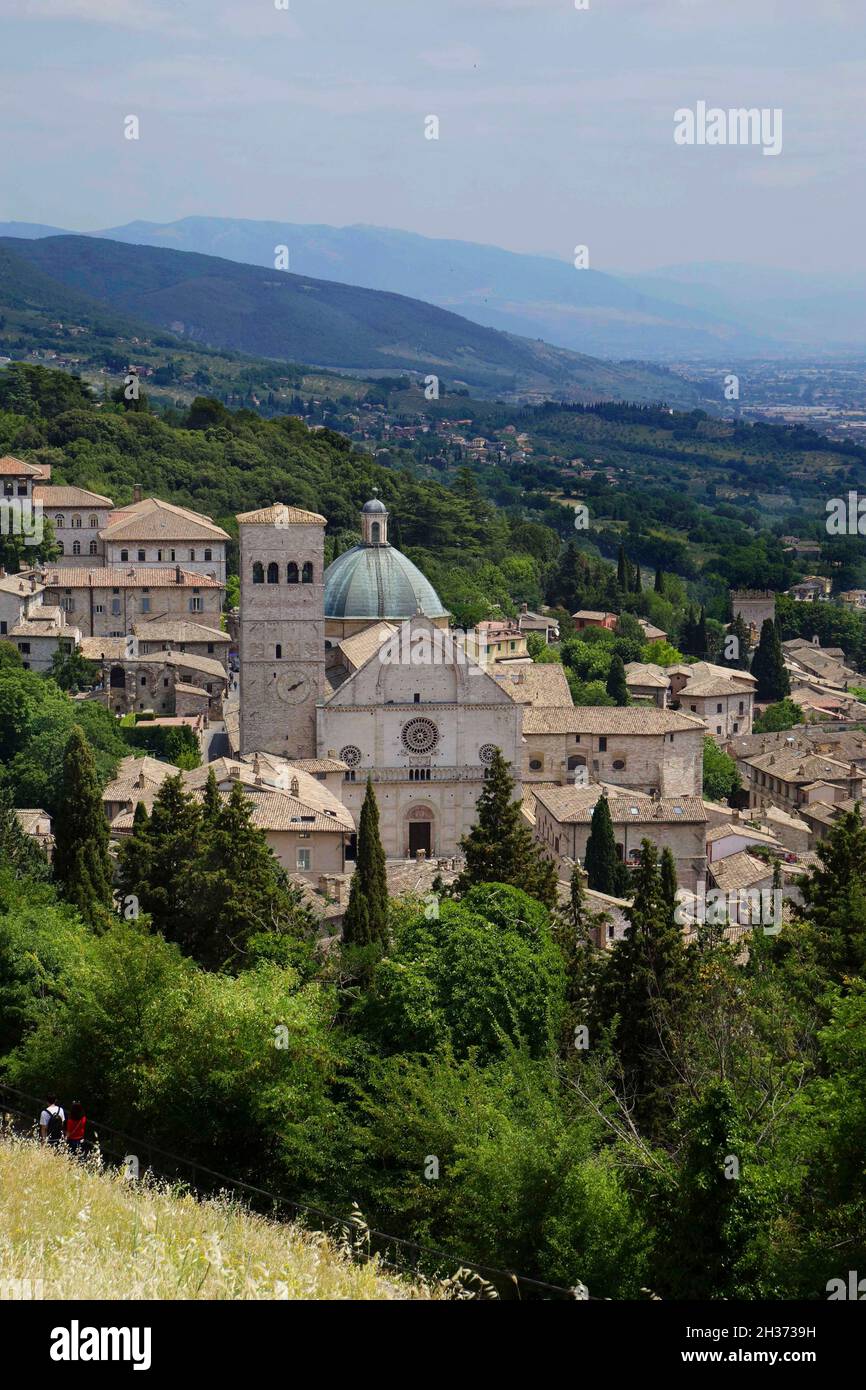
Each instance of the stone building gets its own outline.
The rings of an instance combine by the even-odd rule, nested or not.
[[[381,839],[388,857],[453,856],[475,821],[477,800],[497,747],[514,767],[519,779],[522,710],[494,678],[467,658],[465,651],[427,617],[417,615],[372,654],[368,661],[325,699],[318,715],[318,741],[320,757],[332,750],[347,766],[342,797],[357,822],[368,776],[372,777],[379,806]]]
[[[764,620],[775,620],[775,592],[767,590],[731,590],[730,597],[733,617],[741,616],[744,622],[750,629],[753,643],[759,639]]]
[[[241,752],[268,752],[291,758],[317,756],[316,707],[325,690],[324,557],[325,517],[300,509],[278,504],[238,516],[240,540],[240,679],[242,691],[240,725]]]
[[[46,588],[37,578],[35,573],[19,574],[8,576],[0,569],[0,640],[8,642],[17,649],[25,667],[44,674],[51,670],[55,654],[59,651],[72,651],[80,639],[80,632],[56,604],[46,603]]]
[[[746,671],[714,665],[708,662],[697,662],[693,664],[676,665],[665,668],[670,681],[670,702],[674,708],[694,714],[705,722],[708,731],[718,744],[725,744],[731,737],[751,734],[753,723],[754,694],[757,684],[756,678]]]
[[[36,483],[34,487],[34,499],[41,504],[44,517],[51,521],[63,565],[67,567],[86,568],[105,564],[105,547],[100,534],[107,524],[114,507],[112,499],[83,488]]]
[[[693,892],[706,871],[707,816],[699,796],[656,798],[610,785],[595,784],[590,786],[539,786],[534,788],[535,806],[535,839],[557,866],[560,877],[568,879],[573,863],[583,864],[595,805],[602,796],[606,797],[613,824],[618,858],[630,868],[636,865],[643,839],[649,840],[660,851],[668,847],[674,856],[679,885]]]
[[[227,687],[227,673],[219,660],[194,654],[162,650],[148,654],[142,653],[134,636],[118,638],[83,638],[80,644],[81,655],[101,666],[100,698],[115,715],[152,711],[159,715],[192,716],[202,714],[219,720]]]
[[[98,537],[104,547],[105,563],[111,567],[132,563],[154,567],[181,565],[185,571],[209,577],[224,587],[226,580],[226,548],[230,539],[227,533],[206,516],[153,497],[143,499],[138,495],[130,505],[112,511]]]
[[[598,707],[550,708],[529,706],[524,713],[523,779],[561,783],[577,780],[608,782],[663,797],[700,795],[702,788],[703,740],[707,731],[702,721],[690,714],[646,707]]]
[[[122,637],[132,632],[136,623],[153,619],[199,621],[218,628],[224,592],[223,585],[208,576],[187,571],[178,565],[170,567],[116,566],[88,569],[49,565],[42,571],[32,572],[46,588],[46,603],[62,608],[69,624],[77,627],[85,637]]]

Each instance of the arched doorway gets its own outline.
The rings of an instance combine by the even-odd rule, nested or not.
[[[428,859],[432,856],[434,841],[433,835],[435,818],[433,810],[429,806],[423,805],[416,805],[409,809],[406,819],[406,835],[409,858],[415,859],[421,850]]]

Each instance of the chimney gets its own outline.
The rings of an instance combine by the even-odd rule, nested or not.
[[[175,571],[175,581],[178,585],[182,583],[182,577],[180,565],[178,564]]]
[[[133,505],[142,502],[142,484],[136,482],[133,486]]]

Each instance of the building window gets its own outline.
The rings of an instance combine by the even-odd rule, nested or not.
[[[31,650],[29,642],[20,641],[17,645],[19,652],[29,655]]]
[[[137,558],[139,562],[144,562],[146,558],[146,552],[144,548],[139,548],[137,552]]]
[[[6,635],[8,630],[8,624],[6,620],[0,620],[0,635]]]
[[[529,764],[530,770],[535,771],[541,771],[543,768],[543,760],[538,758],[531,758]]]
[[[427,781],[431,780],[431,768],[409,768],[409,780],[414,782]]]
[[[203,599],[200,597],[191,597],[189,605],[191,612],[203,612]]]
[[[140,684],[142,687],[146,686],[146,676],[141,676],[140,679]]]
[[[411,754],[419,754],[430,753],[437,747],[439,740],[439,730],[433,721],[425,718],[412,718],[402,728],[400,737],[402,745],[405,751]]]
[[[122,549],[120,553],[120,558],[121,562],[128,562],[129,558],[129,553],[127,549]]]
[[[113,616],[119,616],[121,612],[121,600],[115,597],[112,601],[111,611]]]
[[[169,680],[168,678],[164,678],[163,680],[163,684],[164,688],[168,688],[169,684]]]
[[[104,604],[98,603],[94,605],[94,612],[97,614],[103,614],[105,610],[104,609]]]
[[[297,584],[299,581],[299,573],[297,564],[294,562],[289,562],[287,566],[287,583],[292,584]]]
[[[98,526],[98,520],[96,516],[92,515],[89,518],[89,529],[96,529]]]
[[[72,549],[73,555],[81,555],[81,546],[80,542],[76,540],[73,543]]]
[[[347,764],[349,768],[354,768],[360,763],[361,757],[361,751],[356,745],[347,745],[340,749],[340,759]]]
[[[141,608],[143,613],[149,613],[151,610],[151,601],[149,596],[143,596],[141,602]]]
[[[603,736],[599,738],[599,752],[607,752],[607,738]]]
[[[97,555],[98,551],[98,546],[96,540],[91,540],[89,543],[89,555]]]
[[[82,525],[82,520],[80,515],[74,515],[72,518],[72,527],[75,529],[80,529]]]
[[[61,529],[65,528],[65,522],[63,514],[58,514],[55,520],[55,527]]]
[[[275,659],[280,660],[282,657],[282,648],[281,644],[276,644],[275,649]]]
[[[614,759],[612,766],[614,770],[624,770],[626,766],[626,763],[624,759]]]
[[[717,707],[717,714],[721,714],[722,712],[722,704],[718,702]]]
[[[309,584],[313,582],[313,566],[312,562],[308,561],[303,563],[302,574],[302,583]]]
[[[190,562],[195,562],[195,550],[190,548],[189,554],[189,558]]]
[[[306,848],[297,848],[297,869],[302,871],[311,869],[311,850]]]
[[[58,550],[60,555],[63,556],[65,552],[64,543],[61,541],[56,542]]]
[[[253,563],[252,572],[252,576],[253,584],[264,584],[264,568],[262,563],[258,561]]]
[[[416,692],[413,695],[413,703],[419,704],[421,699],[420,693]]]
[[[204,552],[204,561],[209,563],[212,559],[212,553],[211,549],[206,548]]]
[[[273,561],[268,564],[267,573],[267,584],[279,584],[279,568],[277,563]]]

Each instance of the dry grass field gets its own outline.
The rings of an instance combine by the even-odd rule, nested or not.
[[[32,1294],[46,1299],[215,1300],[398,1300],[435,1298],[437,1291],[386,1273],[376,1262],[356,1263],[324,1236],[253,1215],[232,1200],[198,1200],[154,1182],[133,1185],[116,1171],[104,1171],[25,1141],[0,1139],[0,1298],[21,1297],[22,1281],[29,1281]]]

